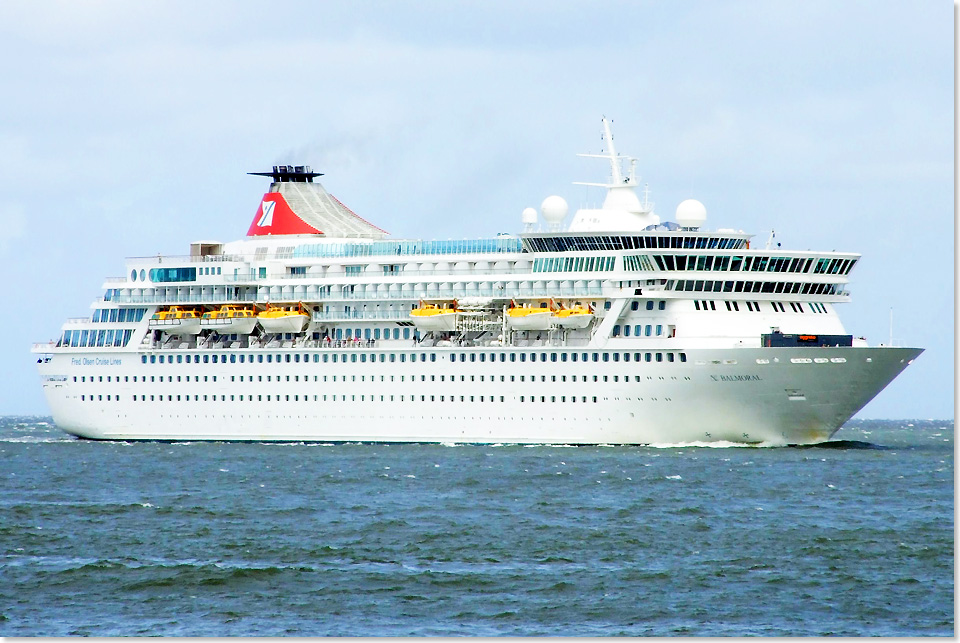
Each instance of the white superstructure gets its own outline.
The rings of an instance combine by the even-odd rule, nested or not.
[[[922,348],[872,347],[846,333],[833,307],[849,300],[848,277],[859,254],[750,248],[751,235],[731,230],[707,231],[705,206],[691,199],[679,204],[674,222],[661,222],[647,198],[638,196],[633,164],[625,174],[604,119],[611,178],[601,208],[577,210],[566,230],[567,202],[553,195],[541,203],[542,225],[532,207],[523,211],[524,234],[458,241],[396,239],[361,218],[323,189],[308,166],[274,166],[270,191],[263,197],[244,240],[194,242],[188,255],[128,259],[124,277],[108,279],[90,317],[67,320],[58,343],[34,345],[47,399],[59,428],[92,439],[394,441],[550,443],[684,443],[689,442],[808,443],[826,440],[922,352]]]

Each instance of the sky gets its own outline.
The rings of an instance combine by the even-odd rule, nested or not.
[[[851,275],[852,301],[839,307],[846,330],[875,344],[893,340],[927,351],[858,416],[865,418],[953,418],[955,381],[954,4],[947,2],[797,0],[577,2],[565,1],[401,2],[2,0],[0,11],[0,259],[9,286],[0,325],[0,414],[48,414],[30,345],[57,337],[66,318],[88,316],[105,278],[125,275],[124,257],[187,253],[191,240],[239,240],[249,225],[268,183],[247,175],[277,164],[310,164],[328,190],[361,216],[401,238],[474,238],[521,230],[521,210],[557,193],[574,209],[601,203],[603,192],[572,181],[606,181],[607,167],[575,154],[600,151],[601,116],[612,119],[618,151],[638,158],[637,171],[662,219],[672,220],[677,203],[692,197],[706,204],[707,227],[745,229],[762,245],[772,229],[785,249],[853,251],[864,256]]]

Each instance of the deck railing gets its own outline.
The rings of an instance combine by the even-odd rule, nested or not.
[[[415,302],[421,299],[454,299],[466,297],[487,297],[496,299],[565,298],[587,298],[604,296],[600,287],[550,287],[548,288],[507,288],[490,291],[469,290],[456,288],[445,291],[412,291],[365,293],[347,293],[336,291],[328,293],[303,293],[278,295],[258,294],[236,294],[232,292],[199,294],[171,293],[164,295],[114,295],[110,301],[123,304],[213,304],[226,302],[251,303],[262,303],[284,301],[322,302],[329,301],[386,301]]]

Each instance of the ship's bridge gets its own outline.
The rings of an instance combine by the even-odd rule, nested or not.
[[[521,235],[524,250],[528,252],[573,252],[607,250],[663,249],[688,249],[737,250],[749,247],[749,242],[753,235],[728,231],[717,232],[685,230],[681,232],[666,230],[657,230],[636,234],[595,234],[585,235],[580,232],[561,232],[527,233]]]

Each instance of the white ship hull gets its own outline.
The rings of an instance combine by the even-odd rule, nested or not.
[[[270,189],[261,199],[244,239],[228,242],[193,242],[189,254],[129,258],[122,277],[109,277],[90,317],[67,319],[58,342],[35,348],[54,420],[67,432],[94,439],[634,444],[714,442],[800,444],[824,441],[889,383],[921,350],[875,347],[847,332],[833,307],[849,300],[849,273],[860,260],[859,254],[750,247],[752,235],[729,228],[707,229],[704,205],[690,198],[677,206],[675,222],[661,221],[645,194],[641,203],[632,166],[626,175],[604,118],[605,158],[611,166],[607,197],[599,209],[578,209],[565,231],[560,224],[569,206],[557,194],[544,199],[540,210],[548,229],[535,230],[536,212],[523,211],[524,233],[493,238],[433,240],[396,238],[357,215],[313,180],[321,174],[306,166],[274,165]],[[267,335],[254,337],[238,320],[214,336],[198,338],[200,319],[148,323],[153,314],[227,310],[226,306],[268,310],[256,319]],[[462,308],[457,314],[412,318],[410,312],[430,302]],[[594,314],[556,318],[551,309],[587,308]],[[268,312],[299,312],[274,318]]]
[[[232,351],[185,351],[225,355],[218,363],[187,363],[177,370],[181,382],[162,379],[168,371],[158,364],[142,363],[141,353],[119,352],[56,354],[40,365],[45,391],[56,425],[71,434],[90,439],[595,444],[645,444],[721,442],[764,444],[806,444],[824,441],[878,393],[922,351],[909,348],[848,348],[824,348],[688,350],[685,362],[540,361],[523,364],[490,360],[489,356],[518,349],[471,349],[488,360],[451,362],[450,353],[465,353],[457,348],[430,349],[437,361],[377,362],[377,377],[366,362],[313,363],[313,354],[339,352],[328,349],[275,350],[285,359],[270,364],[226,362]],[[386,353],[428,354],[421,350],[385,348],[363,351],[368,357]],[[543,348],[536,353],[591,352],[597,349]],[[307,362],[285,361],[286,354],[306,356]],[[357,385],[353,378],[371,378],[369,385]]]

